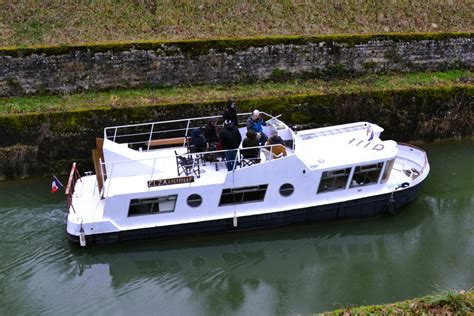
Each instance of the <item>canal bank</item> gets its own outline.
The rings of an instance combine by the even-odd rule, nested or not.
[[[457,290],[450,290],[433,294],[423,297],[390,304],[353,307],[348,307],[329,312],[325,312],[317,315],[323,316],[340,315],[400,315],[404,314],[415,315],[468,315],[474,312],[474,291]]]
[[[421,87],[398,89],[374,89],[358,91],[334,93],[324,93],[257,98],[237,99],[239,112],[250,112],[256,108],[275,115],[281,114],[285,121],[299,129],[324,126],[359,121],[371,121],[385,128],[383,135],[384,139],[395,139],[399,141],[432,140],[451,138],[460,139],[472,137],[472,130],[474,99],[474,87],[470,84],[457,83],[449,86]],[[225,107],[225,99],[198,103],[183,102],[129,107],[98,107],[94,109],[80,109],[63,112],[50,112],[1,115],[0,120],[0,179],[4,180],[52,174],[63,174],[68,172],[72,161],[79,162],[81,170],[93,170],[91,163],[91,151],[95,144],[95,138],[103,136],[103,127],[155,121],[171,120],[186,117],[195,117],[219,114]]]
[[[325,312],[317,315],[323,316],[342,315],[348,316],[353,315],[400,315],[404,314],[415,315],[468,315],[474,312],[474,291],[457,290],[449,290],[420,298],[416,298],[400,302],[382,305],[378,305],[354,307],[348,307],[329,312]]]

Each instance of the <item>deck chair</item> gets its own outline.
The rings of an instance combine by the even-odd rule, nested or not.
[[[185,156],[183,155],[179,155],[175,150],[175,152],[177,167],[178,176],[179,176],[184,173],[184,174],[188,176],[192,173],[194,173],[198,179],[200,176],[200,170],[199,161],[197,161],[190,155]]]
[[[249,166],[260,163],[260,149],[258,148],[252,148],[248,149],[242,149],[240,150],[241,156],[240,158],[241,162],[240,166],[242,167]]]

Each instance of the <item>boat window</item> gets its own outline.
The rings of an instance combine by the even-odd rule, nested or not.
[[[374,164],[360,166],[356,166],[351,182],[350,187],[355,187],[368,185],[377,183],[383,166],[382,162]]]
[[[293,185],[289,183],[285,183],[280,187],[279,191],[281,195],[286,197],[291,195],[294,191],[294,187]]]
[[[175,208],[176,203],[177,195],[172,195],[168,196],[160,197],[141,199],[132,199],[130,202],[128,216],[146,215],[164,213],[173,212]]]
[[[233,188],[223,189],[219,204],[219,206],[252,202],[263,201],[265,196],[266,191],[268,186],[267,184],[264,185],[252,186],[237,188]]]
[[[187,204],[192,207],[197,207],[201,205],[202,201],[202,197],[200,195],[196,194],[191,194],[187,199]]]
[[[395,160],[396,159],[392,159],[392,160],[387,161],[383,175],[382,179],[382,183],[383,183],[387,182],[392,170]]]
[[[324,171],[322,174],[321,179],[317,193],[330,192],[337,190],[345,189],[351,170],[351,168],[344,168],[346,169],[341,169],[328,171]]]

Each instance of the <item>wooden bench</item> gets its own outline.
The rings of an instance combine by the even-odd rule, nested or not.
[[[150,141],[146,143],[149,145],[149,148],[156,147],[164,146],[177,145],[181,145],[181,146],[186,144],[186,137],[174,137],[176,138],[172,138],[160,139],[150,140]]]

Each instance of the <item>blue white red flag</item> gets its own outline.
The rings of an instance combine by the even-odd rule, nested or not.
[[[51,189],[51,193],[53,193],[57,192],[60,187],[63,187],[62,183],[54,176],[53,176]]]
[[[367,129],[367,135],[371,134],[370,135],[368,141],[371,141],[374,137],[374,133],[372,128],[369,124],[369,127]]]

